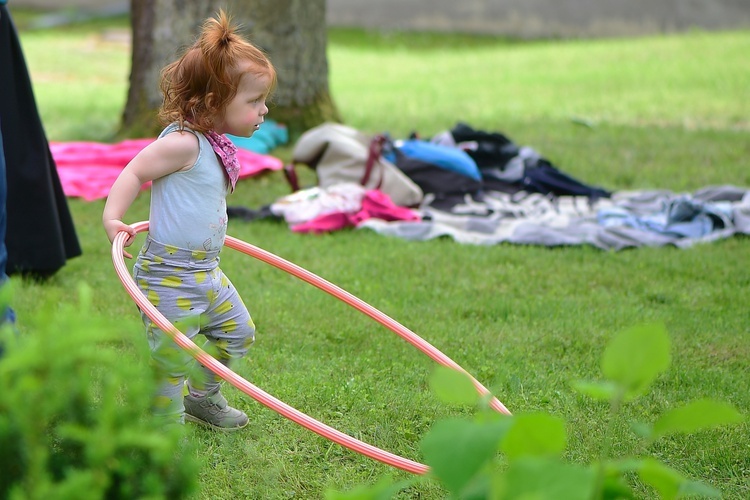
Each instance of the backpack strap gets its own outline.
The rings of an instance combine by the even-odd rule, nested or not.
[[[368,156],[365,163],[365,167],[362,179],[361,178],[360,183],[363,187],[370,179],[377,160],[381,157],[387,139],[386,135],[378,134],[371,139],[368,151]],[[295,192],[300,189],[299,179],[295,167],[295,161],[283,165],[283,174],[292,191]],[[377,190],[381,187],[384,173],[381,171],[381,177],[376,187]],[[310,162],[314,164],[317,162]]]
[[[369,148],[368,157],[365,166],[365,170],[362,178],[360,182],[361,186],[365,186],[371,177],[373,167],[382,154],[383,148],[387,138],[382,134],[378,134],[373,137],[370,143]],[[381,178],[377,185],[378,190],[381,186],[383,181],[383,174],[381,171]]]
[[[296,192],[300,189],[299,180],[295,168],[294,161],[284,165],[283,168],[283,173],[287,181],[291,188],[292,192]]]

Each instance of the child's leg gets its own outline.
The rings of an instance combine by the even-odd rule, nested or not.
[[[147,317],[143,314],[143,320],[147,327],[147,332],[152,358],[158,381],[153,404],[154,415],[165,422],[184,423],[184,412],[183,393],[184,383],[189,370],[194,365],[192,356],[175,344],[173,340]],[[189,338],[193,338],[198,332],[198,326],[189,328],[178,321],[173,324]]]
[[[191,340],[198,333],[203,333],[219,347],[217,354],[214,349],[208,350],[225,364],[231,359],[245,354],[253,338],[254,330],[249,314],[231,285],[227,288],[222,274],[218,267],[218,252],[211,253],[181,249],[165,245],[148,238],[134,268],[134,276],[139,287],[153,305]],[[173,418],[179,414],[179,421],[189,420],[220,430],[237,430],[248,424],[248,418],[244,413],[229,406],[219,391],[219,378],[202,365],[196,366],[195,373],[189,376],[188,394],[182,397],[182,384],[192,360],[191,356],[176,345],[170,337],[151,325],[149,318],[144,318],[148,328],[153,358],[164,381],[159,388],[156,412],[166,418]],[[242,322],[237,329],[230,324],[215,324],[214,317],[226,310],[229,322],[233,320]],[[213,336],[216,327],[227,331],[224,339]],[[232,312],[236,308],[239,314]]]
[[[244,357],[254,341],[255,325],[245,305],[235,288],[221,270],[217,268],[211,275],[214,296],[210,302],[211,305],[202,317],[201,332],[208,338],[204,348],[223,364],[229,367],[233,360]],[[201,365],[197,372],[201,373],[198,378],[206,383],[194,382],[193,377],[188,381],[192,393],[213,392],[219,387],[221,379],[212,372]]]
[[[225,365],[229,366],[231,360],[245,356],[254,339],[255,328],[251,318],[239,295],[229,281],[217,267],[208,273],[210,285],[208,305],[201,317],[201,332],[207,339],[204,349]],[[247,425],[249,419],[245,413],[230,406],[220,391],[221,378],[199,363],[197,368],[188,379],[188,393],[184,399],[186,419],[217,430],[230,431],[240,429]]]
[[[196,255],[191,251],[162,245],[148,237],[134,267],[134,278],[140,290],[165,318],[192,341],[200,330],[200,317],[208,306],[211,289],[205,278],[217,266],[216,255]],[[182,349],[142,312],[155,370],[159,380],[154,403],[154,414],[168,422],[184,422],[183,386],[189,371],[194,365],[192,356]]]

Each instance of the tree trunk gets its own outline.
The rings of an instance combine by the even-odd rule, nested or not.
[[[342,121],[329,91],[328,78],[326,8],[326,0],[235,0],[230,7],[237,20],[244,25],[246,35],[267,53],[278,72],[278,87],[270,104],[269,118],[287,125],[292,140],[296,139],[302,132],[325,121]]]
[[[176,58],[180,50],[192,43],[203,20],[213,14],[216,9],[214,1],[160,0],[131,0],[132,49],[131,70],[127,100],[118,137],[154,137],[162,128],[157,118],[157,111],[162,101],[159,83],[161,69]]]
[[[327,36],[325,20],[326,0],[200,0],[131,0],[133,42],[130,86],[119,137],[153,137],[162,129],[156,117],[162,98],[159,88],[159,77],[161,69],[175,58],[180,50],[193,41],[203,20],[215,14],[220,6],[224,6],[235,22],[243,25],[243,34],[267,52],[278,73],[278,87],[269,105],[269,118],[286,125],[292,142],[304,131],[325,121],[340,121],[340,116],[330,95],[328,83]]]

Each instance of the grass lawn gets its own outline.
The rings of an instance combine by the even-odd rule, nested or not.
[[[750,498],[750,428],[748,424],[667,439],[646,448],[630,429],[629,421],[653,422],[664,410],[700,397],[714,397],[750,413],[749,241],[739,237],[687,249],[649,248],[612,253],[584,247],[467,246],[445,239],[418,243],[387,238],[368,231],[345,231],[319,236],[293,234],[285,225],[266,221],[250,223],[231,221],[230,234],[263,247],[338,284],[412,329],[472,373],[514,413],[541,411],[564,418],[568,424],[568,459],[586,464],[598,456],[607,426],[608,408],[578,396],[569,386],[572,380],[600,378],[599,361],[604,345],[617,331],[644,322],[663,322],[672,337],[672,365],[650,394],[626,406],[613,427],[614,456],[652,454],[688,476],[708,482],[733,499]],[[329,42],[331,92],[347,124],[368,132],[388,131],[398,138],[414,130],[427,137],[463,121],[479,129],[503,132],[519,144],[532,146],[564,171],[588,183],[611,189],[665,189],[684,192],[715,184],[750,185],[750,101],[748,97],[750,31],[686,34],[628,39],[518,42],[498,38],[331,30]],[[434,363],[382,327],[312,287],[228,249],[221,264],[241,292],[259,328],[255,347],[235,371],[274,396],[346,433],[419,462],[419,439],[438,418],[468,414],[469,409],[440,403],[426,385]],[[252,416],[250,430],[228,436],[192,429],[204,465],[201,498],[320,498],[328,487],[343,490],[389,475],[399,479],[409,475],[358,455],[293,424],[235,390],[225,390],[229,400]],[[108,140],[115,130],[125,102],[130,48],[118,35],[129,26],[124,18],[50,30],[22,30],[22,40],[43,120],[50,141]],[[13,303],[21,322],[42,303],[73,302],[75,285],[83,281],[95,289],[94,308],[129,335],[141,335],[140,318],[114,273],[100,219],[104,201],[68,200],[84,252],[45,283],[15,279],[18,291]],[[257,208],[288,192],[281,173],[243,181],[227,203]],[[443,498],[446,492],[429,482],[405,490],[403,498]],[[148,194],[140,195],[128,216],[133,221],[148,219]],[[636,483],[639,496],[649,499],[655,493]],[[289,147],[273,153],[287,160]]]

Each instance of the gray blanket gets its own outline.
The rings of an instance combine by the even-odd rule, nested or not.
[[[377,219],[367,219],[356,227],[370,229],[381,234],[415,240],[426,240],[443,236],[450,237],[462,244],[492,245],[504,242],[519,244],[552,246],[588,244],[604,250],[618,250],[635,247],[672,245],[682,247],[729,237],[736,234],[750,234],[750,189],[727,185],[709,187],[690,193],[676,193],[664,190],[615,192],[611,198],[592,201],[583,197],[551,197],[521,192],[513,195],[497,192],[486,193],[480,202],[467,196],[464,203],[453,207],[451,212],[440,211],[430,207],[428,198],[419,211],[422,220],[414,222],[395,221],[389,222]]]

